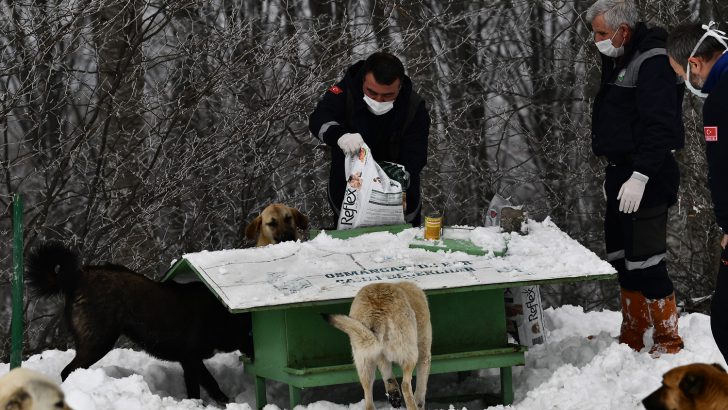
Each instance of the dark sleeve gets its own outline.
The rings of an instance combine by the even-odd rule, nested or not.
[[[725,77],[711,93],[703,106],[704,127],[716,127],[716,129],[704,130],[704,132],[716,132],[718,141],[706,141],[706,157],[708,165],[708,183],[711,193],[717,223],[722,229],[724,233],[728,234],[728,77]]]
[[[424,101],[422,101],[412,121],[408,127],[404,132],[400,144],[399,161],[405,168],[411,175],[418,175],[427,163],[427,154],[430,123],[430,117]]]
[[[330,146],[335,147],[338,139],[347,132],[345,128],[346,116],[346,97],[347,91],[342,81],[328,89],[325,93],[323,97],[318,103],[315,109],[309,116],[309,128],[312,134],[317,138]]]
[[[679,137],[674,134],[680,131],[675,126],[681,113],[678,109],[676,87],[677,78],[666,56],[655,56],[643,62],[639,72],[636,90],[636,100],[639,120],[643,126],[644,134],[633,136],[637,144],[633,157],[634,170],[650,177],[654,176],[661,168],[666,155]]]

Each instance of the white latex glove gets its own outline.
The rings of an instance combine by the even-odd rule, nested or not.
[[[619,211],[626,213],[636,212],[638,210],[645,188],[647,182],[649,178],[647,176],[635,171],[627,181],[622,186],[617,197],[620,202]]]
[[[364,143],[362,137],[359,133],[346,133],[340,137],[337,141],[338,145],[346,155],[354,155],[358,153],[361,147]]]

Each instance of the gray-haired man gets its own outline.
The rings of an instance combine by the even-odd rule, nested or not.
[[[594,101],[592,117],[592,148],[596,156],[605,156],[609,164],[605,171],[606,210],[604,224],[607,259],[617,270],[621,293],[622,322],[619,340],[638,352],[644,347],[643,336],[648,327],[654,326],[652,354],[676,353],[684,346],[678,332],[678,318],[673,285],[666,268],[666,231],[668,207],[676,203],[679,180],[679,168],[670,150],[684,147],[684,134],[681,116],[683,87],[670,66],[665,48],[666,32],[663,28],[650,28],[638,21],[636,5],[629,0],[598,0],[588,9],[587,18],[591,23],[596,45],[602,55],[602,74],[600,90]]]

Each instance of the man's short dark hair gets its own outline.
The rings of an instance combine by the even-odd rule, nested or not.
[[[669,56],[673,58],[678,64],[684,67],[687,66],[688,60],[693,50],[700,39],[706,32],[700,23],[689,23],[679,25],[672,30],[668,36],[666,48]],[[726,48],[712,36],[708,36],[703,41],[695,52],[694,56],[702,58],[706,60],[710,60],[716,52],[722,53]]]
[[[385,85],[391,85],[396,79],[404,80],[404,68],[402,63],[397,57],[392,54],[384,52],[378,52],[369,56],[365,61],[363,68],[363,76],[370,72],[372,73],[376,82]]]

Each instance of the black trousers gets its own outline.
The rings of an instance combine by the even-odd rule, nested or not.
[[[716,288],[711,305],[711,329],[714,338],[724,359],[728,359],[728,247],[722,251],[716,284]]]
[[[671,161],[667,161],[662,172],[649,180],[638,211],[630,214],[620,212],[617,196],[623,183],[628,180],[632,172],[631,166],[608,166],[606,171],[605,190],[607,197],[607,206],[604,222],[605,241],[607,253],[607,259],[617,270],[619,283],[622,288],[640,292],[649,299],[661,299],[673,293],[674,289],[673,284],[668,275],[665,259],[667,248],[666,244],[668,209],[676,192],[679,181],[679,172],[674,161],[670,156]]]

